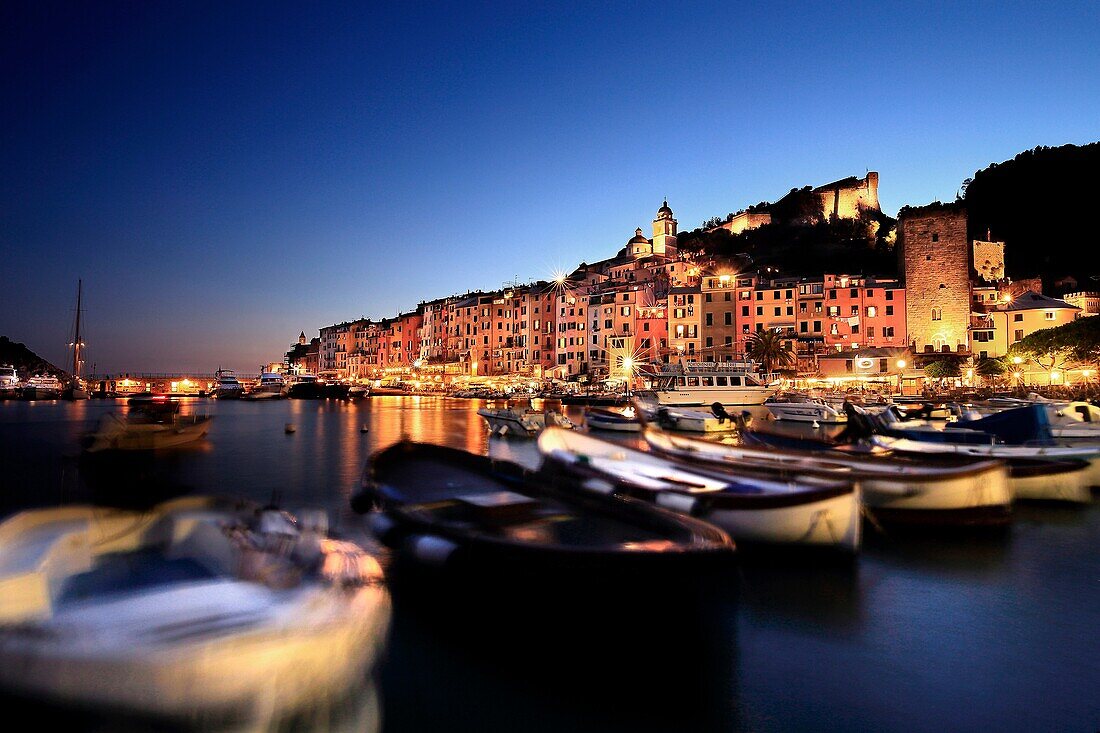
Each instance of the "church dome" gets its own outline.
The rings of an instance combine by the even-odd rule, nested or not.
[[[649,240],[644,236],[641,228],[636,228],[635,236],[628,241],[628,246],[636,244],[649,244]]]
[[[658,210],[656,219],[669,219],[673,218],[673,212],[669,206],[666,199]]]

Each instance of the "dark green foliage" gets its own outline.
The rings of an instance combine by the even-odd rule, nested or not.
[[[1006,373],[1007,368],[1003,360],[998,358],[986,358],[978,361],[975,367],[976,374],[985,377],[996,377]]]
[[[934,379],[943,379],[960,377],[961,369],[957,360],[951,359],[943,359],[926,364],[924,368],[925,375],[929,378]]]
[[[1053,281],[1069,274],[1078,280],[1078,289],[1097,289],[1100,284],[1094,277],[1100,277],[1100,248],[1089,244],[1092,228],[1082,225],[1080,217],[1093,212],[1097,199],[1095,177],[1100,167],[1100,142],[1082,146],[1040,147],[1021,153],[1011,160],[992,164],[964,182],[970,239],[986,239],[987,228],[994,239],[1005,241],[1007,274],[1016,279],[1039,276],[1044,279],[1044,292],[1056,292]]]
[[[773,330],[757,331],[749,337],[746,343],[746,349],[749,357],[762,364],[764,373],[772,373],[772,366],[783,367],[792,366],[796,362],[795,357],[789,346],[780,334]]]
[[[1010,347],[1010,356],[1019,356],[1032,359],[1043,366],[1051,367],[1066,360],[1092,364],[1100,362],[1100,316],[1082,318],[1061,326],[1035,331]]]

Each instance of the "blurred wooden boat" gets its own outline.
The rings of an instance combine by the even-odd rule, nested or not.
[[[573,423],[561,413],[552,409],[547,409],[543,411],[533,410],[522,410],[514,407],[496,408],[478,408],[478,414],[485,419],[492,434],[505,435],[533,436],[549,425],[570,429],[574,427]]]
[[[520,466],[452,448],[404,441],[371,456],[361,490],[352,507],[361,512],[379,508],[371,517],[371,527],[382,542],[416,562],[424,565],[513,566],[528,572],[534,563],[582,568],[592,563],[619,565],[665,558],[675,561],[731,555],[734,545],[723,531],[701,521],[656,508],[639,501],[562,490],[546,482],[536,480]]]
[[[593,407],[585,410],[585,423],[589,429],[625,432],[637,432],[641,430],[641,423],[636,414],[634,407],[629,407],[621,412]]]
[[[553,477],[563,489],[635,497],[705,520],[728,532],[736,542],[822,546],[857,552],[861,542],[861,521],[858,486],[852,481],[809,477],[792,480],[776,480],[740,473],[709,470],[685,462],[635,450],[588,435],[549,428],[539,437],[539,448],[545,459],[540,473]]]
[[[831,452],[827,453],[723,444],[647,430],[644,437],[653,451],[697,464],[723,467],[733,472],[750,474],[760,471],[779,471],[792,477],[810,476],[855,481],[861,486],[863,503],[879,520],[902,523],[937,524],[1004,524],[1010,520],[1013,495],[1007,467],[1001,461],[975,460],[947,464],[888,457]]]
[[[25,511],[0,523],[0,683],[5,689],[49,701],[128,711],[173,720],[190,721],[205,715],[267,719],[338,695],[358,684],[381,651],[390,619],[390,604],[378,563],[355,544],[330,537],[324,512],[303,513],[299,520],[275,510],[205,497],[190,497],[138,512],[87,506],[71,506]]]
[[[96,430],[84,437],[84,450],[89,453],[105,451],[143,451],[172,448],[188,445],[204,438],[210,428],[211,415],[179,415],[180,402],[162,396],[145,399],[131,398],[132,407],[128,415],[109,413],[101,418]]]

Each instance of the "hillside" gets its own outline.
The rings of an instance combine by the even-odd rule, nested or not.
[[[1040,147],[1021,153],[1011,160],[992,164],[964,182],[970,237],[984,239],[988,229],[993,239],[1006,241],[1006,272],[1014,279],[1042,276],[1046,292],[1060,293],[1075,289],[1100,289],[1100,250],[1095,229],[1080,220],[1097,202],[1097,187],[1091,182],[1100,166],[1100,142],[1082,146]],[[1077,286],[1055,287],[1055,281],[1068,275],[1077,280]]]
[[[9,340],[8,336],[0,336],[0,364],[14,366],[22,377],[36,374],[49,373],[60,377],[68,373],[60,369],[41,358],[23,344]]]

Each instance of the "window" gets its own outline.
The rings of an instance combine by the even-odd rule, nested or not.
[[[782,308],[780,307],[775,307],[774,310],[774,315],[776,316],[780,316],[781,314]]]
[[[786,315],[791,316],[793,316],[793,306],[787,306],[786,311]]]
[[[851,333],[854,335],[859,333],[860,326],[857,324],[855,324],[851,326]]]
[[[839,306],[829,306],[827,313],[830,317],[839,317]]]
[[[763,307],[758,306],[756,310],[756,315],[759,316],[763,316]]]
[[[749,306],[742,306],[742,308],[741,312],[743,317],[747,317],[750,315],[749,310]]]
[[[931,311],[931,321],[938,321],[942,320],[942,308],[933,308]]]
[[[705,302],[709,302],[708,303],[712,302],[712,294],[710,293],[706,293],[705,296]]]
[[[756,300],[762,300],[763,298],[763,292],[761,291],[756,291]]]
[[[852,305],[851,308],[851,313],[849,313],[853,316],[857,316],[859,313],[859,309],[858,305]]]
[[[733,313],[727,310],[724,314],[724,325],[728,326],[732,324],[732,319]]]
[[[834,336],[839,335],[838,325],[834,322],[831,326],[830,330],[830,334]]]
[[[774,292],[773,290],[773,300],[777,300],[780,299],[780,292],[779,290],[775,290]]]
[[[888,305],[886,306],[885,307],[885,315],[890,316],[894,315],[894,309],[892,305]]]
[[[1023,320],[1023,314],[1019,313],[1015,313],[1013,317],[1013,321],[1016,322],[1022,322]]]
[[[1047,320],[1055,320],[1055,312],[1053,311],[1045,311],[1044,316],[1046,321]]]
[[[877,308],[874,306],[867,306],[866,311],[866,315],[869,317],[876,317],[877,313]]]
[[[875,328],[873,327],[868,327],[867,332],[868,339],[873,339],[875,335]]]
[[[713,338],[711,337],[706,337],[705,342],[706,340],[706,347],[710,348],[713,347]]]
[[[858,296],[858,289],[854,288],[853,288],[851,289],[850,290],[850,297],[855,298],[859,297]]]
[[[676,338],[684,338],[684,333],[685,327],[682,325],[677,325],[675,328],[675,334]]]
[[[648,320],[643,322],[643,331],[649,331],[650,329],[650,323]]]
[[[885,293],[885,299],[888,301],[893,301],[894,291],[890,290],[886,290]]]
[[[837,299],[837,292],[834,288],[829,291],[829,299]]]
[[[973,331],[974,342],[991,342],[993,339],[993,332],[989,331]]]
[[[731,301],[731,293],[727,292],[724,295],[724,300],[727,302]]]
[[[821,321],[816,321],[816,319],[813,323],[813,332],[818,333],[821,331]]]
[[[799,323],[799,330],[802,334],[808,332],[808,328],[809,324],[806,320]]]
[[[799,305],[799,310],[800,314],[805,314],[807,311],[807,303],[802,301]]]
[[[871,287],[866,290],[866,297],[870,298],[873,297],[874,291]]]
[[[933,242],[937,242],[939,241],[939,237],[938,233],[934,232],[932,235],[931,240]]]
[[[716,386],[720,387],[724,387],[728,386],[728,378],[724,376],[719,376],[715,378],[716,380]]]
[[[1021,329],[1015,329],[1014,332],[1014,341],[1019,341],[1023,339],[1024,335],[1024,331]]]
[[[713,313],[705,313],[705,323],[708,327],[713,325]]]
[[[724,339],[724,345],[727,347],[731,347],[733,339],[732,336],[725,336]]]
[[[750,328],[749,324],[742,324],[742,333],[746,334],[750,332]]]

